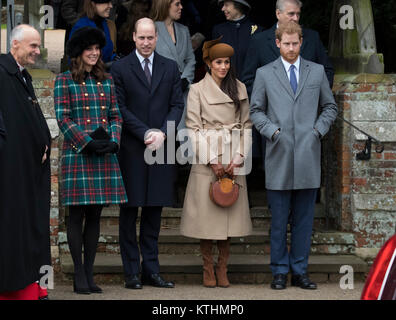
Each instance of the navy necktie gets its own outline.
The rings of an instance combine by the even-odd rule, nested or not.
[[[146,76],[147,80],[150,86],[151,84],[151,74],[148,66],[149,62],[149,59],[147,58],[144,59],[145,64],[144,68],[144,72]]]
[[[297,80],[294,70],[296,67],[293,65],[291,65],[290,68],[290,81],[291,87],[295,95],[297,88]]]

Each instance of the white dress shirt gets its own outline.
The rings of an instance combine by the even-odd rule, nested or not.
[[[297,84],[299,83],[299,79],[300,65],[300,60],[301,60],[300,56],[299,56],[296,61],[293,65],[295,66],[295,70],[294,71],[296,76]],[[281,60],[283,64],[287,74],[290,83],[290,68],[292,64],[291,64],[285,60],[281,56]]]
[[[139,60],[141,64],[143,71],[144,71],[145,64],[144,60],[145,58],[139,54],[138,50],[134,51],[136,52],[137,57]],[[150,56],[149,58],[148,56],[149,61],[148,66],[151,74],[152,76],[153,61],[154,55],[154,51]]]

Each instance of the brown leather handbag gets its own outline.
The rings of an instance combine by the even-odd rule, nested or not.
[[[239,195],[239,185],[235,181],[234,177],[229,178],[223,176],[216,181],[211,183],[209,190],[210,199],[217,205],[224,208],[232,206],[237,200]]]

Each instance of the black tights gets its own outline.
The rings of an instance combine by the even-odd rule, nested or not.
[[[75,280],[76,286],[82,288],[86,288],[94,286],[93,275],[93,268],[100,231],[100,217],[103,206],[97,205],[83,205],[79,206],[69,206],[69,218],[67,228],[67,236],[69,248],[73,259]],[[82,261],[82,248],[84,245],[84,265]],[[85,216],[84,231],[83,228],[83,222]]]

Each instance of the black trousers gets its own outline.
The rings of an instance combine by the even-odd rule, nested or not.
[[[137,241],[136,222],[138,211],[138,207],[121,207],[120,211],[119,226],[120,248],[125,277],[142,272],[142,275],[148,275],[161,272],[158,259],[158,239],[160,230],[162,207],[142,207],[140,226],[139,242]],[[140,263],[140,254],[142,257],[142,263]]]

